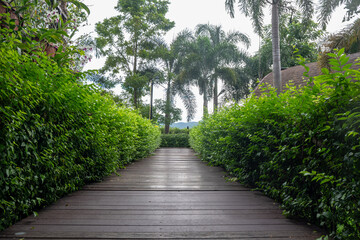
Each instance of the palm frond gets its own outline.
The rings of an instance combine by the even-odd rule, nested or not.
[[[313,15],[314,11],[314,2],[311,0],[297,0],[297,3],[302,11],[303,18],[306,19],[311,19]]]
[[[196,112],[196,100],[195,96],[191,90],[189,85],[184,84],[180,78],[177,78],[173,83],[171,91],[173,96],[178,95],[182,100],[187,111],[187,122],[191,121],[194,117]]]
[[[234,6],[235,0],[226,0],[225,4],[225,8],[228,13],[229,13],[232,18],[234,18],[235,11],[234,10]]]
[[[334,11],[343,1],[344,0],[320,0],[319,3],[319,12],[318,19],[319,21],[322,25],[325,30],[325,28],[327,23],[329,22],[331,15]]]
[[[229,32],[226,38],[226,42],[227,41],[231,43],[244,43],[247,48],[250,47],[251,43],[251,41],[248,35],[237,31],[231,31],[233,32]]]
[[[360,19],[358,19],[352,24],[343,29],[337,33],[329,36],[326,43],[325,44],[326,50],[324,51],[328,52],[332,51],[334,49],[339,49],[344,48],[346,53],[352,53],[360,51]]]

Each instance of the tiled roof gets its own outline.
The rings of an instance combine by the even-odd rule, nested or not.
[[[305,68],[302,66],[295,66],[281,71],[282,81],[282,89],[286,89],[286,85],[290,83],[291,82],[296,86],[304,86],[306,83],[307,78],[304,77],[303,74],[305,72]],[[270,85],[274,86],[272,73],[270,73],[264,77],[260,82],[258,86],[255,88],[254,93],[256,96],[260,96],[261,92],[262,85]],[[313,62],[305,65],[309,67],[309,76],[312,77],[316,76],[321,75],[321,69],[318,62]],[[357,58],[360,58],[360,52],[348,55],[349,59],[349,63],[354,63]],[[356,65],[353,65],[352,68],[356,69],[360,69],[360,66]]]

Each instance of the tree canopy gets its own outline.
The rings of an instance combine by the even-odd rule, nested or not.
[[[168,10],[169,1],[163,0],[119,0],[116,9],[119,13],[119,15],[105,20],[96,24],[96,31],[99,36],[96,40],[97,47],[100,49],[101,55],[106,56],[106,62],[101,72],[109,73],[112,78],[120,77],[123,82],[123,88],[132,95],[132,103],[136,109],[139,105],[148,81],[145,76],[142,76],[139,72],[147,62],[152,60],[152,51],[154,51],[154,43],[155,39],[163,34],[174,26],[174,23],[165,17]]]

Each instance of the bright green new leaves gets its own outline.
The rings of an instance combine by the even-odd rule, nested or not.
[[[164,17],[168,10],[168,6],[169,2],[164,0],[119,0],[116,8],[119,12],[118,16],[106,19],[101,23],[97,23],[96,27],[96,31],[99,36],[96,40],[97,47],[100,49],[102,55],[107,57],[105,65],[101,71],[110,73],[111,77],[121,76],[125,83],[125,90],[132,94],[132,102],[136,108],[139,106],[141,98],[144,95],[147,82],[139,73],[140,69],[145,68],[146,63],[151,60],[154,49],[154,43],[155,39],[163,34],[174,26],[174,23]]]
[[[203,159],[215,165],[221,165],[242,182],[261,189],[268,195],[281,202],[286,214],[302,217],[308,221],[325,227],[334,239],[356,239],[360,234],[359,229],[360,209],[359,205],[360,193],[360,103],[360,71],[352,70],[347,63],[348,59],[341,49],[337,54],[331,54],[330,64],[333,72],[323,69],[324,75],[318,76],[310,80],[308,85],[302,88],[291,87],[288,91],[278,95],[274,89],[258,98],[254,96],[246,100],[243,105],[235,105],[219,112],[203,121],[190,132],[190,144],[196,151],[200,153]]]

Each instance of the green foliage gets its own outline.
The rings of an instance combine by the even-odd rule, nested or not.
[[[301,55],[309,62],[315,62],[318,56],[317,43],[323,35],[323,31],[319,30],[319,25],[311,20],[307,19],[301,19],[298,12],[293,15],[288,15],[288,14],[281,16],[281,19],[279,28],[281,39],[280,37],[281,59],[281,66],[286,68],[298,65],[297,59],[297,55]],[[261,79],[271,72],[272,60],[272,42],[271,25],[266,25],[263,30],[263,36],[260,49],[247,63],[245,70],[253,79]]]
[[[180,96],[185,107],[187,111],[187,118],[189,122],[193,118],[196,111],[196,104],[195,97],[193,93],[190,89],[191,81],[182,81],[176,77],[176,73],[179,71],[180,63],[180,55],[183,54],[182,51],[176,51],[183,46],[186,41],[186,38],[182,38],[180,33],[170,46],[163,41],[158,41],[157,48],[156,52],[159,58],[162,62],[163,68],[163,74],[166,85],[166,98],[164,107],[162,110],[164,114],[164,118],[162,122],[165,124],[165,128],[169,129],[170,123],[175,122],[172,118],[175,109],[175,104],[173,100],[176,95]]]
[[[187,133],[179,133],[175,134],[162,134],[161,137],[161,147],[190,147],[189,142],[189,134]]]
[[[13,38],[14,34],[3,34],[0,43],[0,182],[0,210],[1,214],[0,225],[0,231],[14,222],[40,208],[53,202],[65,194],[76,190],[88,182],[97,181],[133,160],[145,156],[156,149],[160,143],[160,133],[159,129],[133,111],[116,105],[109,95],[102,95],[102,90],[92,85],[83,84],[87,73],[77,73],[70,70],[67,64],[61,65],[41,51],[23,52],[19,54],[17,47],[19,40]]]
[[[96,31],[98,35],[96,39],[96,43],[101,55],[107,58],[104,66],[101,72],[108,72],[112,78],[116,78],[120,75],[125,75],[123,87],[126,91],[132,95],[132,101],[135,108],[139,108],[141,101],[141,97],[145,95],[149,79],[138,72],[145,67],[154,57],[155,45],[154,43],[156,39],[164,34],[174,26],[174,23],[165,17],[168,10],[168,6],[169,2],[165,0],[119,0],[116,9],[119,13],[119,15],[105,20],[96,24]]]
[[[217,165],[223,166],[243,183],[261,189],[268,195],[281,202],[286,214],[299,216],[309,221],[325,227],[330,232],[330,236],[336,239],[357,239],[360,234],[360,227],[359,223],[360,215],[360,134],[360,71],[351,69],[347,63],[347,59],[342,50],[335,54],[330,54],[330,62],[333,72],[323,68],[323,75],[310,79],[308,85],[299,89],[291,85],[289,90],[278,96],[274,89],[258,98],[254,96],[246,100],[243,105],[235,105],[207,118],[190,132],[190,146],[202,155],[203,159]]]
[[[160,128],[161,132],[161,147],[190,147],[189,142],[189,129],[170,128],[168,134],[165,133],[165,128],[163,127]]]
[[[169,134],[189,134],[190,130],[191,129],[183,128],[185,129],[181,129],[176,127],[171,127],[169,131]],[[162,134],[165,134],[165,128],[163,127],[160,128]]]
[[[208,24],[200,24],[196,26],[196,32],[198,36],[205,36],[209,37],[212,46],[209,51],[214,55],[209,56],[214,59],[211,66],[209,66],[211,73],[210,89],[214,102],[213,110],[217,112],[218,106],[218,97],[222,95],[225,101],[233,100],[238,101],[243,98],[250,92],[248,87],[250,79],[245,75],[243,70],[238,67],[247,63],[248,57],[245,51],[240,51],[237,45],[238,43],[242,43],[246,47],[250,47],[250,40],[246,34],[236,31],[225,33],[221,26],[217,26]],[[218,89],[218,80],[221,79],[224,86],[221,92]]]
[[[194,83],[199,89],[199,94],[203,96],[203,115],[206,116],[208,112],[208,103],[210,98],[214,98],[214,112],[218,107],[218,97],[226,92],[225,100],[244,97],[242,88],[248,86],[248,79],[243,80],[244,75],[239,76],[237,70],[248,58],[245,52],[239,50],[237,44],[242,43],[246,46],[250,46],[250,40],[246,35],[239,32],[232,32],[226,33],[221,27],[208,24],[199,24],[196,28],[195,37],[190,31],[185,31],[178,35],[178,39],[181,40],[181,46],[175,46],[180,53],[179,61],[180,65],[178,77],[180,81]],[[225,86],[222,91],[218,91],[218,81],[221,79]],[[242,85],[241,90],[236,91],[239,85]]]
[[[160,117],[159,115],[158,122],[160,124],[165,124],[166,106],[166,101],[160,99],[156,99],[155,101],[155,105],[159,112]],[[176,106],[170,106],[168,116],[169,114],[169,124],[171,124],[181,120],[181,118],[182,110],[179,108],[174,107]]]
[[[116,85],[120,83],[120,81],[118,80],[110,79],[104,75],[103,75],[96,73],[92,73],[94,74],[90,74],[86,77],[88,81],[90,81],[99,85],[101,88],[106,89],[111,89],[115,87]]]

